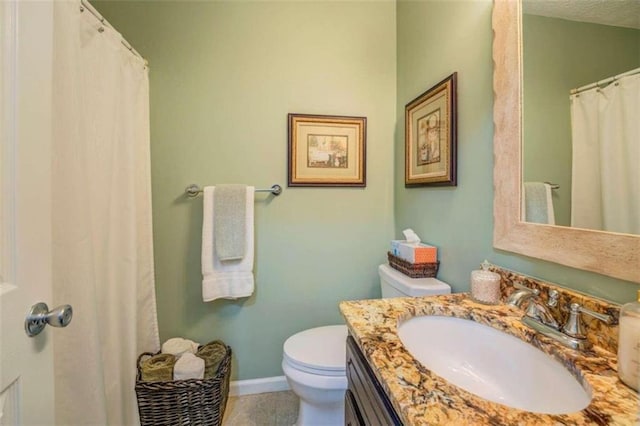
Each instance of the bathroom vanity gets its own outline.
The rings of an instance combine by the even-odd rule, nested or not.
[[[616,366],[617,324],[608,325],[585,317],[584,321],[591,346],[584,350],[570,349],[537,332],[523,323],[524,310],[504,304],[492,306],[475,303],[466,293],[430,297],[400,298],[341,302],[340,308],[348,327],[350,335],[347,342],[347,375],[349,386],[346,395],[346,424],[353,425],[397,424],[414,425],[458,424],[496,424],[509,425],[570,424],[575,425],[638,424],[640,401],[636,392],[623,384],[617,376]],[[525,342],[561,364],[577,382],[589,399],[584,409],[558,414],[547,414],[515,408],[480,397],[453,384],[422,365],[403,344],[398,334],[399,325],[412,317],[428,316],[455,317],[485,325]],[[563,306],[570,302],[577,302],[595,311],[617,317],[619,306],[497,268],[502,277],[503,301],[514,291],[513,282],[540,290],[541,303],[546,303],[545,295],[552,289],[560,292],[559,304]],[[524,375],[528,370],[528,361],[519,358],[510,360]],[[495,354],[501,352],[501,345],[496,345]],[[548,385],[550,390],[555,384],[553,378]]]

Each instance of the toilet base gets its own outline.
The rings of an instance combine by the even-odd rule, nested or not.
[[[298,370],[289,365],[285,360],[282,364],[283,371],[292,391],[299,399],[299,407],[298,418],[294,426],[344,426],[344,399],[347,386],[347,380],[345,375],[335,376],[324,376],[312,374]]]
[[[298,417],[294,426],[339,426],[344,425],[344,391],[342,391],[343,397],[339,402],[332,404],[315,405],[300,398]]]

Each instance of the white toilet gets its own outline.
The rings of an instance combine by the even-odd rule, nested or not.
[[[284,342],[282,369],[292,390],[300,399],[298,418],[295,426],[328,426],[344,424],[344,394],[347,387],[347,380],[345,372],[346,344],[347,330],[346,325],[335,325],[308,329],[295,334]],[[383,298],[393,297],[422,296],[448,294],[452,291],[449,285],[434,278],[413,279],[393,269],[387,263],[379,266],[380,281]]]

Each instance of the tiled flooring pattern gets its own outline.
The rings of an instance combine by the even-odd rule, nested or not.
[[[236,397],[229,397],[225,411],[223,426],[292,426],[295,422],[297,418],[298,406],[298,397],[290,391],[278,392],[266,393]]]

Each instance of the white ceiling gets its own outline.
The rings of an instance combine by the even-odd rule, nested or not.
[[[640,0],[523,0],[523,12],[529,14],[560,18],[569,20],[640,29]]]

